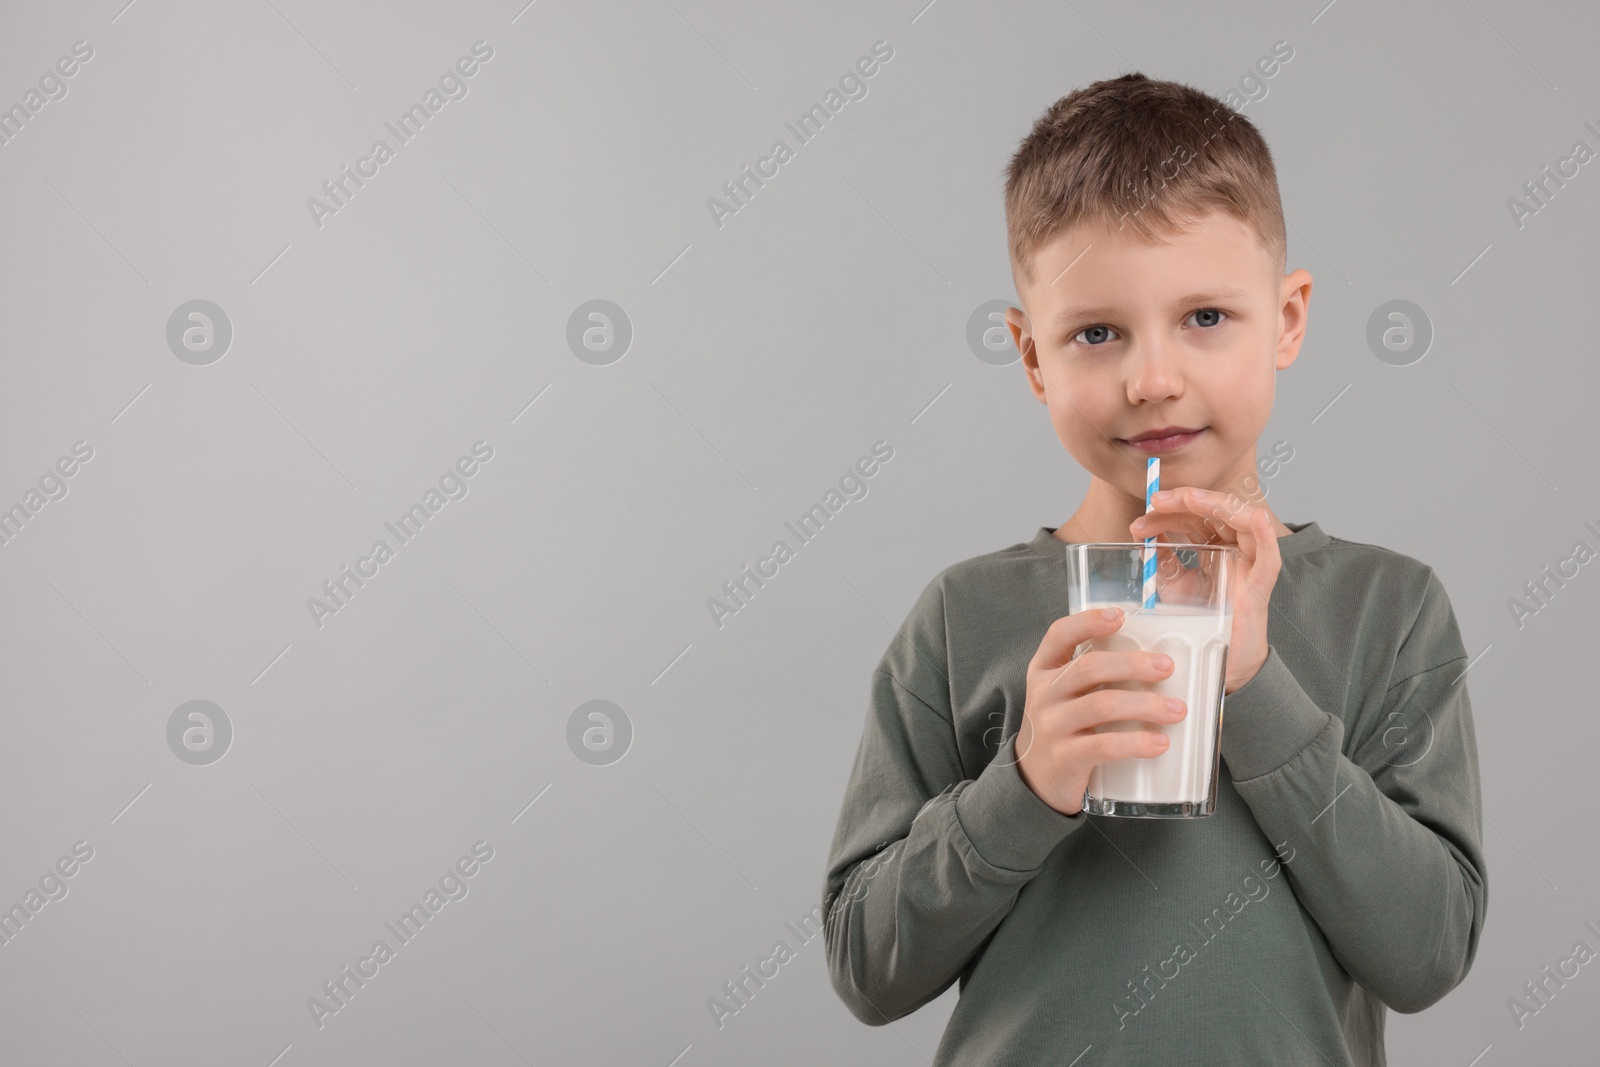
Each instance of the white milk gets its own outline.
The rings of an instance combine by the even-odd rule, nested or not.
[[[1138,604],[1117,604],[1126,612],[1122,625],[1112,634],[1084,643],[1082,651],[1096,650],[1162,652],[1172,657],[1175,667],[1165,679],[1152,683],[1128,681],[1107,684],[1103,687],[1153,692],[1185,701],[1187,716],[1176,723],[1157,724],[1140,720],[1109,723],[1096,727],[1097,732],[1159,730],[1171,738],[1167,750],[1154,757],[1131,757],[1099,765],[1091,773],[1087,789],[1093,797],[1127,802],[1156,804],[1206,801],[1209,795],[1217,741],[1226,649],[1231,634],[1232,614],[1193,614],[1181,605],[1156,604],[1154,614],[1137,611]]]

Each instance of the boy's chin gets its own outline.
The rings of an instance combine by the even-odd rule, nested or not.
[[[1095,446],[1067,448],[1068,454],[1095,479],[1141,501],[1145,498],[1145,478],[1148,458],[1152,455],[1161,460],[1160,489],[1172,489],[1190,486],[1209,489],[1214,483],[1217,473],[1198,463],[1190,447],[1171,453],[1148,455],[1119,442],[1108,443],[1103,439]]]

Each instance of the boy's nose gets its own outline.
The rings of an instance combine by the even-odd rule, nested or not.
[[[1178,394],[1182,387],[1181,370],[1173,354],[1165,350],[1158,344],[1145,344],[1131,354],[1128,383],[1129,399],[1133,402],[1151,402],[1167,399]]]

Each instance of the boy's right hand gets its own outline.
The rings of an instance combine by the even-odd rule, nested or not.
[[[1131,757],[1151,758],[1167,750],[1168,737],[1157,729],[1095,732],[1096,725],[1123,720],[1137,720],[1158,726],[1180,722],[1188,712],[1184,704],[1147,691],[1099,687],[1120,682],[1154,683],[1169,676],[1174,668],[1169,656],[1153,652],[1092,650],[1073,658],[1080,643],[1115,632],[1123,624],[1124,612],[1114,608],[1109,618],[1098,607],[1057,619],[1048,629],[1028,667],[1025,712],[1015,743],[1018,771],[1026,785],[1049,806],[1065,815],[1079,814],[1091,770],[1100,764]]]

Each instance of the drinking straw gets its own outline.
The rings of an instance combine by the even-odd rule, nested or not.
[[[1156,539],[1153,535],[1144,538],[1142,551],[1144,592],[1143,609],[1152,610],[1157,602],[1156,579],[1157,566],[1154,546]],[[1159,456],[1150,456],[1147,460],[1146,515],[1153,511],[1153,494],[1159,490]]]

